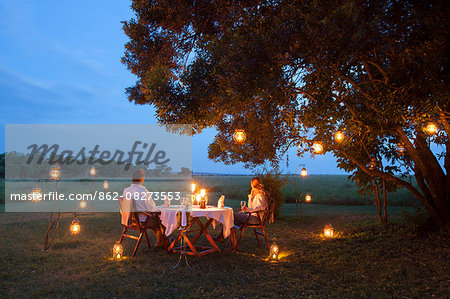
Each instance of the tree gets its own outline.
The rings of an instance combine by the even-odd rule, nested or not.
[[[383,193],[401,187],[406,188],[423,203],[436,225],[445,225],[449,219],[450,176],[449,137],[450,127],[449,82],[448,1],[390,1],[386,0],[290,1],[149,1],[135,0],[132,5],[137,17],[123,23],[123,29],[131,40],[126,44],[123,62],[138,79],[134,86],[127,88],[128,99],[137,104],[151,104],[156,108],[157,118],[162,124],[193,123],[194,134],[207,127],[214,127],[219,131],[209,149],[210,159],[227,163],[243,162],[250,166],[271,162],[276,164],[288,148],[299,145],[299,157],[309,151],[315,142],[320,142],[325,151],[332,151],[338,160],[338,167],[350,172],[361,192],[382,188]],[[237,128],[246,130],[247,138],[243,145],[233,142],[232,135]],[[409,172],[413,174],[420,188],[415,188],[408,179]],[[429,124],[437,127],[437,135],[423,129]],[[340,130],[346,137],[339,143],[333,136]]]

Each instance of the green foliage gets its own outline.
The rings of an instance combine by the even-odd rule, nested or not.
[[[429,3],[385,0],[293,1],[186,2],[134,0],[132,5],[137,17],[124,23],[123,29],[129,38],[123,61],[138,79],[135,85],[127,89],[129,100],[137,104],[150,104],[156,107],[158,121],[165,123],[193,123],[195,133],[206,127],[216,127],[218,133],[209,149],[209,157],[215,161],[229,163],[244,162],[248,167],[270,162],[275,166],[289,147],[300,144],[299,157],[309,152],[314,141],[322,142],[325,152],[330,151],[337,157],[339,167],[351,173],[361,193],[366,194],[382,179],[387,179],[387,190],[405,187],[424,203],[435,221],[442,223],[448,222],[450,210],[449,169],[448,135],[450,131],[448,120],[450,113],[448,86],[449,81],[448,30],[450,3],[444,0]],[[244,144],[236,144],[231,137],[235,129],[245,129],[248,138]],[[430,137],[422,131],[428,121],[435,121],[440,133]],[[333,140],[333,135],[338,130],[344,131],[346,138],[341,144]],[[430,142],[446,146],[437,155],[430,150]],[[413,172],[420,188],[401,178]],[[379,163],[373,170],[366,165],[373,159]],[[396,152],[398,142],[406,148],[406,153]],[[445,158],[445,172],[437,156]]]
[[[274,215],[277,219],[280,214],[280,209],[283,204],[285,200],[285,197],[282,191],[283,186],[287,184],[287,176],[283,175],[278,172],[267,172],[259,175],[263,183],[265,191],[268,191],[275,201],[275,206]]]

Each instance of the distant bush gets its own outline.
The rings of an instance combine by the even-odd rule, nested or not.
[[[280,209],[285,199],[284,195],[282,191],[282,187],[287,183],[287,177],[279,173],[273,173],[269,172],[264,174],[259,175],[263,183],[265,191],[268,191],[275,201],[275,211],[274,213],[275,217],[278,217],[280,213]]]

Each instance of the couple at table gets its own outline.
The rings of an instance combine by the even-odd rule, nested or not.
[[[251,224],[256,224],[260,221],[256,218],[261,216],[256,213],[251,212],[256,211],[264,210],[268,208],[268,201],[269,197],[268,192],[264,190],[262,182],[258,176],[251,179],[251,192],[248,196],[248,206],[241,207],[244,213],[234,213],[234,224],[240,226],[244,224],[247,220],[247,218],[250,217],[248,223]],[[140,196],[139,200],[135,200],[136,208],[136,212],[153,212],[157,211],[156,205],[147,189],[142,185],[145,180],[145,173],[143,169],[137,169],[132,172],[132,184],[123,191],[123,198],[134,198],[136,193]],[[139,214],[139,220],[142,222],[146,222],[149,216],[150,229],[154,231],[157,241],[155,247],[163,247],[166,241],[164,233],[165,228],[161,225],[157,218],[156,220],[157,215],[148,216],[144,214]],[[219,242],[224,242],[223,231],[214,239]],[[246,213],[251,213],[248,217]]]

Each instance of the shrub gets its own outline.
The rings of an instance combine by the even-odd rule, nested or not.
[[[265,190],[268,191],[275,201],[275,209],[274,216],[277,218],[279,215],[281,207],[285,200],[284,195],[281,189],[287,182],[287,177],[278,172],[269,172],[257,175],[261,178]]]

